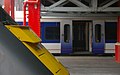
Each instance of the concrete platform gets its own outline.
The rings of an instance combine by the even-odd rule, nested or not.
[[[69,69],[70,75],[120,75],[120,63],[116,63],[115,60],[115,58],[113,57],[96,57],[92,56],[88,57],[84,56],[73,56],[75,57],[71,56],[73,57],[69,56],[59,56],[55,57],[59,60],[60,60],[61,64],[62,62],[64,66],[67,67],[68,71]]]

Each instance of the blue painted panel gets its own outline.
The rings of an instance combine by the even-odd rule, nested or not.
[[[116,43],[118,41],[116,40],[107,40],[104,42],[109,43]]]
[[[62,44],[61,48],[62,49],[61,52],[63,54],[68,54],[72,53],[72,42],[68,44],[63,44],[65,42],[60,42],[62,43],[61,46]]]
[[[46,39],[45,34],[47,33],[45,32],[46,30],[45,31],[46,27],[59,27],[60,29],[60,22],[41,22],[41,35],[42,43],[60,43],[60,36],[59,39],[49,40],[51,39]],[[59,33],[60,35],[60,32]]]
[[[23,25],[23,22],[19,22],[21,21],[17,22],[17,24],[22,25]],[[28,22],[26,22],[27,27],[28,26]]]
[[[93,38],[94,41],[92,43],[92,53],[95,54],[104,54],[105,43],[104,42],[98,43],[95,42],[95,38]],[[104,41],[104,39],[100,40],[103,41]]]
[[[61,31],[62,35],[61,40],[62,38],[61,43],[61,53],[64,54],[68,54],[72,53],[72,30],[71,32],[72,28],[71,29],[72,26],[68,23],[66,23],[66,25],[65,23],[63,27],[62,25],[62,30]]]
[[[95,54],[104,54],[105,48],[105,40],[104,36],[105,38],[104,33],[104,25],[99,24],[95,24],[95,26],[94,25],[93,27],[93,31],[92,44],[92,53]],[[101,25],[100,31],[98,33],[97,30],[95,28],[96,25],[97,27],[97,25]],[[97,41],[96,39],[98,37],[99,37],[101,38],[97,39],[101,41]],[[96,38],[95,36],[96,34]],[[98,34],[100,35],[97,35]]]

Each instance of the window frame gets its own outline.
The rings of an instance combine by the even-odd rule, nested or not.
[[[96,43],[100,43],[102,40],[101,41],[102,35],[101,37],[102,31],[101,32],[102,25],[100,24],[96,24],[95,27],[95,41]]]
[[[70,24],[65,24],[64,27],[64,41],[65,43],[69,43],[70,41]]]
[[[42,43],[60,43],[60,22],[41,22],[41,35]],[[58,27],[59,29],[59,39],[57,39],[51,40],[53,39],[50,40],[45,38],[45,36],[46,30],[45,32],[46,27]]]

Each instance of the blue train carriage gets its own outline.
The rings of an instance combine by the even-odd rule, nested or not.
[[[110,19],[106,18],[103,17],[96,20],[94,18],[90,18],[89,21],[87,18],[83,20],[79,19],[69,18],[68,19],[58,18],[54,19],[53,17],[52,19],[46,18],[45,19],[43,18],[40,20],[42,21],[41,23],[42,43],[51,53],[64,54],[103,54],[110,53],[111,54],[115,53],[115,49],[114,46],[116,42],[117,38],[117,17],[115,20],[115,18],[108,20]],[[18,23],[21,23],[19,20]],[[104,20],[102,19],[104,18]]]

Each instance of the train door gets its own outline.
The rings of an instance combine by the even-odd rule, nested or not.
[[[89,21],[73,21],[73,52],[76,53],[84,53],[89,52],[89,31],[90,33],[89,29],[90,25],[89,27],[90,23]]]
[[[72,22],[69,20],[65,20],[61,22],[61,27],[60,32],[61,30],[60,34],[61,32],[61,53],[64,54],[68,54],[72,53]]]
[[[93,21],[93,31],[92,44],[92,52],[95,54],[103,54],[104,53],[105,41],[105,33],[104,26],[105,28],[104,24],[104,21]]]

